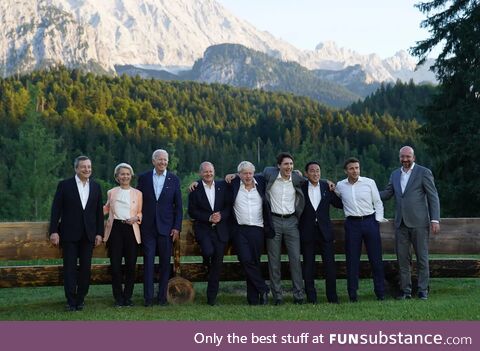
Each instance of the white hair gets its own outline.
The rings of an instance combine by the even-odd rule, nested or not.
[[[156,159],[156,156],[162,153],[165,154],[166,154],[168,160],[168,152],[166,150],[162,149],[159,149],[155,150],[152,154],[152,160]]]
[[[121,168],[129,169],[129,170],[132,176],[134,176],[134,172],[132,166],[126,163],[121,163],[117,165],[114,170],[114,178],[116,179]]]
[[[237,172],[240,173],[245,170],[247,169],[251,169],[254,173],[255,171],[255,167],[252,162],[246,161],[241,161],[237,167]]]

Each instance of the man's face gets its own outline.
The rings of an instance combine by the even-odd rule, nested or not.
[[[168,165],[168,154],[161,152],[156,154],[154,159],[152,159],[152,163],[154,166],[157,173],[162,173],[167,169]]]
[[[209,164],[204,164],[200,172],[200,175],[202,179],[206,184],[210,184],[212,183],[214,179],[215,173],[213,165]]]
[[[411,168],[413,163],[415,160],[413,149],[409,148],[402,148],[400,151],[399,155],[400,163],[402,164],[403,168],[407,170]]]
[[[360,164],[357,162],[353,162],[346,165],[345,172],[347,175],[349,181],[352,182],[356,182],[358,179],[360,175]]]
[[[280,173],[283,178],[288,178],[290,177],[293,170],[293,161],[291,158],[285,157],[280,164],[277,165],[279,169]]]
[[[246,168],[248,169],[243,169],[239,174],[239,176],[241,180],[245,185],[246,186],[250,186],[254,181],[254,173],[253,169],[252,169]]]
[[[316,164],[310,164],[308,168],[306,174],[306,175],[308,179],[313,185],[317,185],[319,181],[321,176],[321,172],[320,167]]]
[[[76,174],[80,179],[80,180],[84,181],[88,180],[91,175],[92,171],[91,161],[89,160],[82,160],[81,162],[80,160],[75,170]]]

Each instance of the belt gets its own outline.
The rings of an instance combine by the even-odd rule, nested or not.
[[[114,219],[114,222],[121,223],[121,224],[132,225],[129,223],[125,220]]]
[[[347,216],[347,219],[352,220],[363,220],[371,218],[375,216],[375,213],[372,213],[372,214],[364,216]]]
[[[295,213],[287,214],[282,214],[272,213],[274,212],[270,213],[273,215],[271,216],[274,216],[282,218],[289,218],[295,215]]]

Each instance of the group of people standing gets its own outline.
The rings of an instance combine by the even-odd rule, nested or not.
[[[317,304],[315,255],[320,252],[324,267],[327,302],[337,303],[334,236],[330,219],[330,206],[344,209],[345,217],[345,246],[348,296],[351,302],[357,302],[360,256],[364,242],[372,270],[375,294],[378,300],[385,299],[384,278],[379,222],[385,221],[382,200],[396,197],[396,248],[400,274],[401,300],[413,297],[410,270],[412,245],[417,258],[419,299],[427,299],[429,282],[428,249],[429,232],[438,233],[440,212],[438,196],[431,171],[416,164],[413,148],[406,146],[400,149],[401,168],[393,172],[385,190],[380,192],[372,179],[360,176],[360,161],[355,158],[346,159],[344,168],[347,178],[335,184],[321,179],[321,166],[316,160],[306,164],[304,174],[294,170],[294,157],[288,153],[279,153],[274,167],[267,167],[260,173],[255,173],[255,166],[249,161],[241,161],[235,174],[229,174],[223,180],[215,179],[214,165],[206,161],[200,165],[200,180],[191,184],[188,202],[188,212],[193,222],[195,235],[203,256],[203,263],[208,275],[207,304],[216,305],[225,247],[231,238],[246,276],[247,300],[250,305],[267,305],[271,294],[273,304],[280,305],[284,302],[281,281],[281,255],[282,243],[286,246],[292,282],[294,304],[311,303]],[[112,289],[116,307],[131,306],[138,244],[142,243],[144,255],[144,306],[167,305],[167,291],[173,242],[179,238],[182,221],[182,204],[179,179],[168,170],[168,152],[158,149],[151,155],[154,169],[139,175],[137,189],[130,186],[134,174],[131,165],[120,163],[113,172],[119,186],[109,190],[107,203],[103,207],[100,186],[89,178],[92,171],[90,158],[81,155],[74,162],[76,176],[60,182],[53,201],[50,228],[52,245],[62,245],[64,258],[64,285],[67,302],[66,309],[70,311],[82,310],[89,285],[91,260],[94,246],[107,242],[112,270]],[[260,261],[265,242],[268,256],[269,285],[262,274]],[[154,261],[158,253],[160,274],[158,292],[154,295]],[[125,257],[125,279],[122,285],[122,261]],[[104,229],[104,213],[109,215]]]

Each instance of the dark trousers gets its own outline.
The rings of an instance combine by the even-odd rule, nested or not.
[[[308,302],[317,302],[317,293],[315,287],[315,276],[316,270],[315,257],[316,253],[320,253],[322,259],[324,271],[326,294],[328,302],[338,302],[338,298],[336,288],[336,270],[334,252],[334,241],[325,241],[323,236],[320,231],[319,227],[315,226],[314,240],[306,242],[301,240],[301,247],[303,259],[303,274],[305,285],[305,291]]]
[[[158,250],[159,260],[159,289],[157,297],[158,302],[162,304],[167,302],[167,292],[168,282],[170,275],[170,259],[171,261],[173,243],[170,236],[160,235],[157,233],[142,233],[142,240],[144,251],[144,296],[145,302],[152,302],[154,293],[154,274],[155,276],[154,266],[156,253]]]
[[[238,258],[245,272],[246,277],[247,295],[247,299],[248,303],[254,305],[259,303],[259,295],[269,291],[269,290],[261,271],[261,256],[264,246],[264,237],[263,228],[257,226],[240,225],[236,226],[235,235],[233,240],[238,254]]]
[[[69,242],[62,242],[63,256],[64,284],[65,295],[68,303],[71,306],[76,306],[84,303],[84,299],[88,292],[89,288],[91,272],[91,260],[94,246],[94,242],[89,241],[85,234],[79,241]],[[78,271],[77,268],[77,260],[78,262]]]
[[[208,235],[202,235],[201,237],[197,237],[197,240],[201,249],[202,255],[209,264],[209,268],[207,290],[207,302],[214,302],[217,296],[219,288],[219,281],[221,273],[226,243],[222,242],[219,237],[215,227],[213,227],[208,233]]]
[[[382,248],[379,228],[379,224],[375,219],[374,215],[362,219],[352,219],[346,218],[345,223],[345,247],[347,270],[347,287],[349,296],[352,300],[357,297],[360,259],[363,241],[365,245],[373,276],[374,290],[377,297],[384,297],[384,270],[382,258]]]
[[[111,266],[112,282],[112,290],[114,298],[116,302],[122,303],[126,300],[131,299],[133,292],[135,280],[137,253],[137,244],[132,226],[119,220],[114,220],[110,236],[108,240],[108,247]],[[123,277],[122,270],[122,258],[125,257],[125,278],[124,289],[122,286]]]

